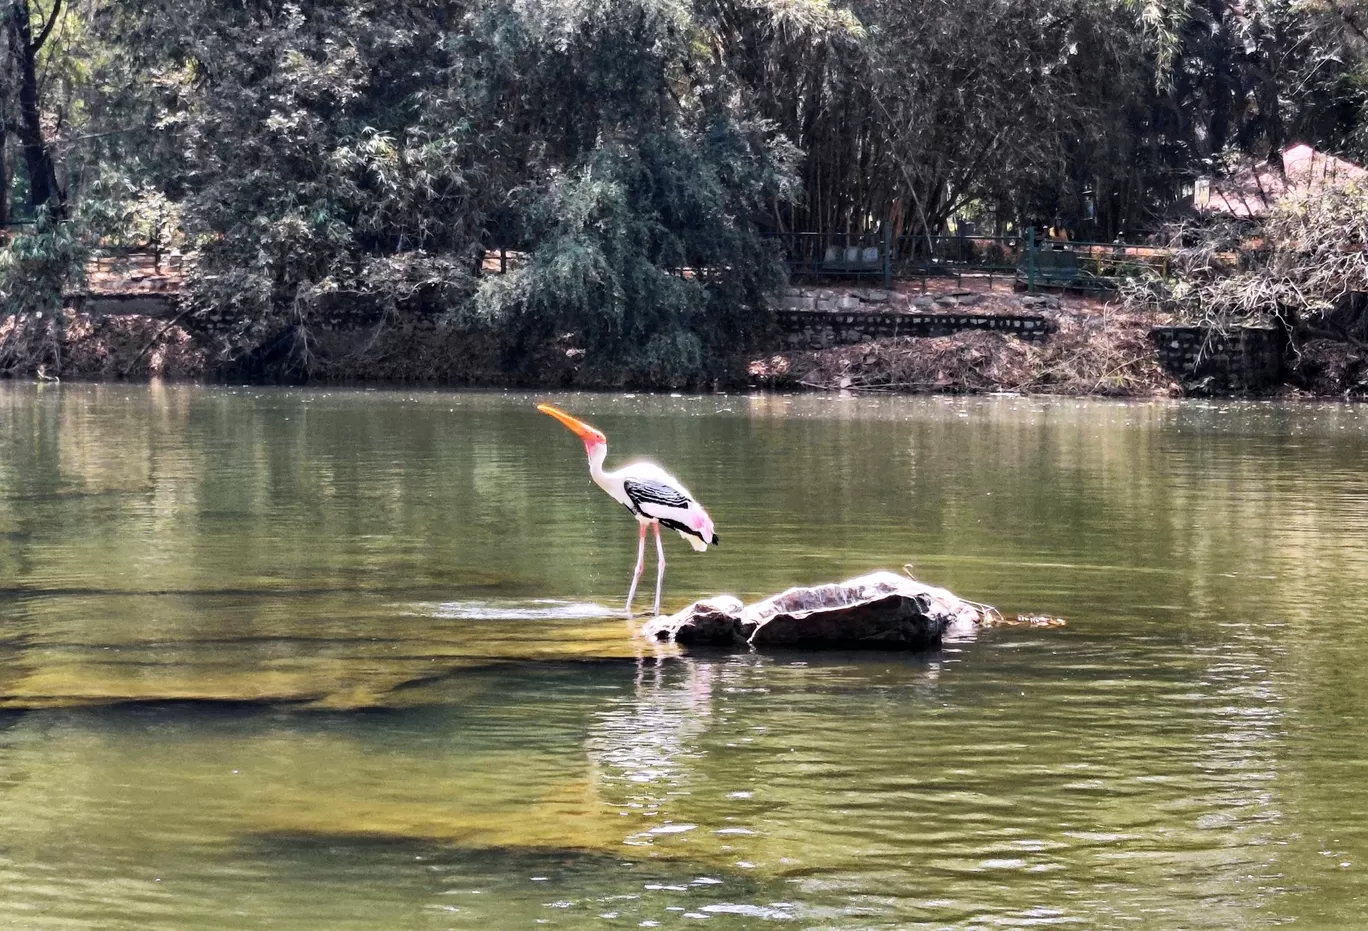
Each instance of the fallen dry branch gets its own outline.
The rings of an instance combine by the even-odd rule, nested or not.
[[[1169,279],[1154,277],[1138,280],[1126,289],[1126,303],[1133,309],[1156,309],[1222,333],[1241,325],[1265,326],[1276,323],[1294,329],[1309,326],[1332,330],[1337,338],[1352,342],[1368,336],[1363,307],[1368,291],[1368,188],[1354,182],[1319,187],[1311,192],[1283,198],[1266,217],[1238,222],[1218,222],[1177,231],[1174,237],[1189,244],[1175,253]],[[1347,310],[1351,319],[1341,319]]]

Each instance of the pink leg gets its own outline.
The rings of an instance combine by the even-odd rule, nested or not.
[[[643,573],[644,565],[644,550],[647,531],[647,524],[640,524],[638,559],[635,568],[626,603],[626,613],[630,617],[632,613],[631,607],[639,579]]]
[[[660,616],[661,597],[663,585],[663,578],[666,565],[659,522],[653,523],[658,554],[657,588],[654,611],[655,616]],[[644,527],[643,529],[643,546],[644,544]]]

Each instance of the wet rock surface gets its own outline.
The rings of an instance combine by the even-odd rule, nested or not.
[[[649,639],[689,644],[723,645],[746,641],[740,633],[741,616],[745,606],[739,599],[726,594],[696,602],[675,615],[655,618],[647,622],[641,632]]]
[[[844,648],[904,650],[936,647],[949,630],[974,628],[993,621],[998,615],[993,609],[965,601],[949,591],[893,572],[881,571],[838,583],[795,588],[748,606],[735,597],[725,595],[699,601],[671,616],[652,619],[641,628],[643,637],[689,645],[729,645],[780,646],[811,649]]]

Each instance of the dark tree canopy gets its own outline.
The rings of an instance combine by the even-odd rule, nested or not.
[[[767,328],[766,297],[784,278],[768,233],[807,229],[938,234],[956,216],[1002,231],[1060,214],[1096,240],[1148,232],[1167,219],[1197,176],[1300,140],[1351,159],[1368,155],[1368,19],[1359,0],[1208,0],[1183,6],[1150,0],[655,0],[259,0],[6,0],[0,77],[0,220],[23,212],[35,225],[10,228],[0,259],[0,291],[7,312],[53,304],[78,275],[88,249],[119,244],[179,245],[196,257],[186,282],[195,308],[232,323],[226,353],[252,353],[294,327],[304,342],[289,364],[308,374],[306,321],[319,308],[341,300],[438,312],[452,325],[497,333],[509,371],[529,365],[549,344],[580,353],[595,382],[697,383],[718,373]],[[504,274],[486,268],[490,250],[504,250]]]

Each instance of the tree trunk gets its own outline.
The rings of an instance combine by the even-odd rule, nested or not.
[[[1231,97],[1235,80],[1231,69],[1232,57],[1227,38],[1229,25],[1225,17],[1225,4],[1220,0],[1210,0],[1208,12],[1211,18],[1213,36],[1207,40],[1211,49],[1211,72],[1208,93],[1211,108],[1208,123],[1209,156],[1218,156],[1224,151],[1230,135],[1231,123]]]
[[[10,177],[8,157],[8,115],[5,97],[8,89],[0,82],[0,236],[11,221],[10,200]]]
[[[36,65],[37,55],[49,34],[61,8],[61,0],[55,0],[48,21],[37,39],[33,38],[28,0],[13,0],[8,24],[9,40],[18,76],[19,123],[16,129],[23,150],[30,181],[30,203],[36,209],[48,204],[51,216],[57,219],[65,217],[65,195],[58,185],[53,160],[43,137]]]

